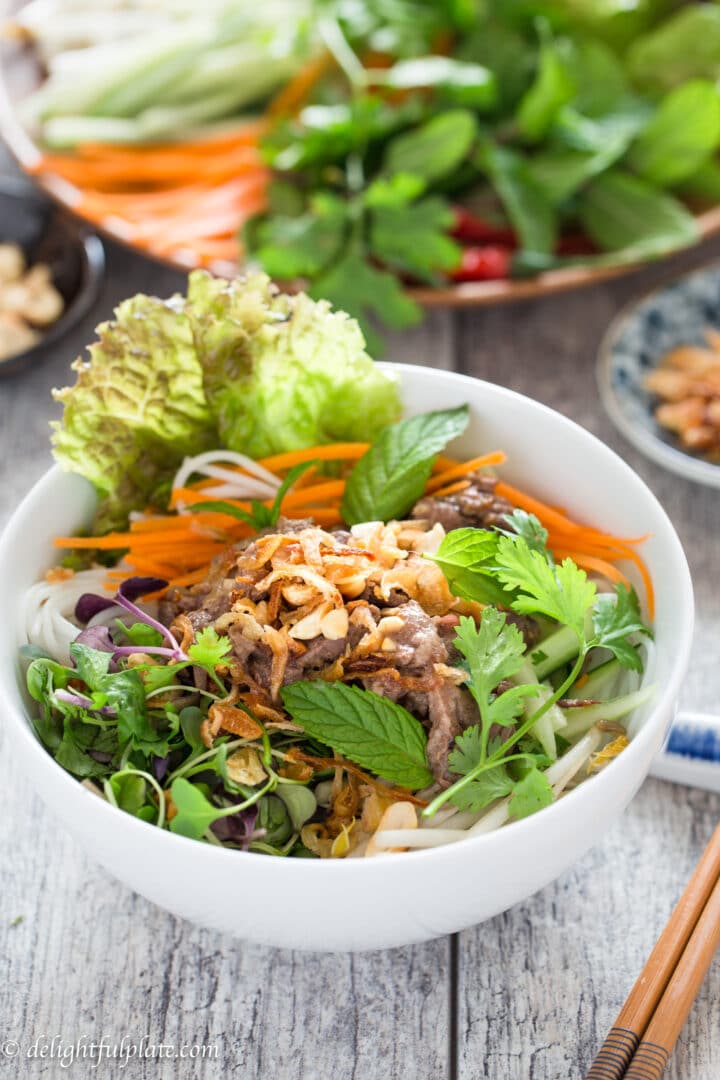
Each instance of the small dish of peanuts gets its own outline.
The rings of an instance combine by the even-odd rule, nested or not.
[[[630,443],[659,465],[696,482],[720,488],[720,262],[685,275],[640,299],[620,313],[608,330],[600,346],[597,371],[601,399],[610,418]]]

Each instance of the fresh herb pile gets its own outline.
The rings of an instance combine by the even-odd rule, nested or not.
[[[553,2],[458,0],[399,0],[393,5],[326,0],[318,4],[318,29],[330,58],[321,79],[307,79],[309,90],[299,111],[274,123],[264,143],[264,155],[274,171],[267,212],[249,221],[243,237],[255,260],[277,280],[305,280],[313,297],[325,297],[366,324],[371,315],[388,327],[406,327],[420,320],[421,311],[404,286],[522,276],[577,261],[595,267],[654,258],[696,241],[699,232],[689,205],[715,203],[720,196],[720,168],[714,158],[720,139],[720,8],[712,4],[641,0],[637,3],[561,0]]]
[[[447,761],[455,781],[443,790],[436,787],[427,754],[427,731],[404,706],[359,686],[320,678],[287,683],[280,691],[283,722],[269,722],[230,691],[238,669],[230,638],[208,626],[193,633],[189,644],[138,605],[137,598],[164,588],[163,580],[130,578],[121,585],[113,601],[87,593],[78,600],[76,619],[84,624],[115,602],[125,617],[84,629],[70,646],[71,667],[26,646],[28,690],[39,706],[36,733],[60,765],[79,778],[100,784],[106,800],[136,817],[190,838],[271,854],[307,857],[317,853],[317,838],[337,807],[330,792],[337,769],[360,768],[370,789],[392,801],[412,799],[421,808],[421,825],[446,804],[460,813],[476,814],[504,799],[506,818],[522,818],[550,804],[556,796],[548,771],[594,724],[617,721],[649,698],[652,687],[610,698],[606,693],[622,671],[642,672],[638,642],[651,632],[643,623],[636,594],[622,585],[602,594],[571,558],[556,564],[548,547],[548,534],[535,516],[518,510],[506,517],[507,529],[462,528],[449,532],[429,560],[440,568],[454,597],[483,605],[476,617],[460,616],[453,640],[478,717],[457,739]],[[419,416],[388,427],[349,474],[344,505],[347,524],[401,515],[423,491],[438,452],[467,424],[466,408]],[[327,838],[327,855],[343,856],[352,849],[351,831],[364,825],[355,818]],[[508,613],[535,617],[544,629],[541,643],[530,650]],[[221,708],[225,733],[208,741],[206,724],[215,709]],[[561,709],[566,697],[583,697],[582,708]]]

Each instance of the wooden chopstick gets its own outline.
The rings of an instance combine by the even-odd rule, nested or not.
[[[653,1080],[661,1074],[720,940],[720,826],[718,826],[643,970],[628,997],[587,1075],[586,1080]],[[643,1048],[634,1073],[631,1065],[639,1051]]]

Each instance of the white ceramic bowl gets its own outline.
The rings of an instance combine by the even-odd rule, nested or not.
[[[357,950],[398,946],[449,933],[490,918],[526,898],[556,877],[593,845],[620,814],[642,782],[667,732],[689,657],[693,619],[692,587],[687,564],[676,532],[655,497],[622,460],[590,434],[550,409],[505,389],[456,374],[396,365],[408,414],[470,403],[471,427],[455,449],[469,455],[501,447],[509,453],[503,476],[585,520],[627,537],[652,533],[643,550],[657,589],[655,679],[658,693],[635,721],[636,733],[627,750],[599,774],[544,811],[496,832],[442,848],[359,860],[292,860],[226,850],[173,835],[116,810],[83,788],[48,755],[30,729],[17,656],[17,635],[10,617],[0,621],[0,690],[6,742],[11,744],[15,768],[24,770],[49,808],[94,858],[129,887],[180,916],[264,944],[314,950]],[[32,490],[13,517],[0,543],[0,582],[6,614],[17,611],[21,595],[57,558],[51,537],[80,529],[91,517],[95,498],[86,482],[54,468]]]

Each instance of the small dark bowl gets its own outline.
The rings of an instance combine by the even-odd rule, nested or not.
[[[4,178],[0,180],[0,243],[16,243],[23,249],[29,267],[41,261],[49,266],[54,284],[64,299],[65,308],[60,318],[42,332],[42,339],[29,349],[0,361],[0,376],[9,375],[46,358],[48,348],[62,337],[89,309],[97,296],[105,265],[104,247],[98,236],[74,223],[65,212],[22,179]]]

